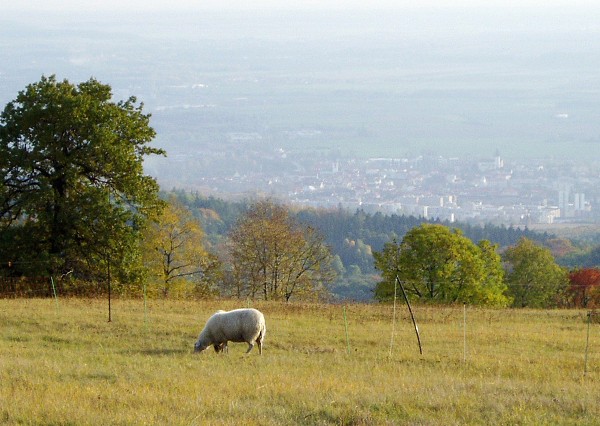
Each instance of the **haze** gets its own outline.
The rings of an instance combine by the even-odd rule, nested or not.
[[[134,94],[143,102],[158,133],[157,143],[168,149],[171,158],[208,145],[214,152],[224,148],[232,134],[258,137],[264,149],[329,149],[349,155],[394,157],[416,155],[425,152],[450,156],[490,156],[499,151],[506,157],[588,158],[600,152],[600,12],[591,1],[526,2],[426,1],[414,6],[409,1],[343,2],[339,1],[253,2],[229,1],[184,1],[167,4],[163,1],[23,1],[3,3],[0,21],[0,105],[4,105],[28,84],[50,73],[77,83],[93,76],[112,86],[117,100]]]

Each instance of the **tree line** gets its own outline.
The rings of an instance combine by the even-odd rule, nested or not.
[[[550,248],[566,247],[553,236],[519,228],[488,225],[482,227],[427,220],[411,216],[372,214],[360,210],[292,208],[267,199],[228,201],[179,190],[161,193],[154,178],[144,174],[143,161],[146,156],[167,154],[150,144],[155,135],[142,104],[132,97],[124,101],[113,101],[110,87],[93,79],[76,85],[50,76],[26,87],[0,114],[0,278],[46,277],[60,282],[63,290],[76,294],[104,293],[110,286],[122,295],[160,297],[230,297],[272,300],[327,300],[331,298],[386,301],[397,295],[397,284],[404,286],[412,299],[436,303],[468,303],[492,306],[537,307],[598,304],[599,276],[595,268],[559,267]],[[573,250],[566,252],[573,262]]]
[[[322,241],[332,254],[327,261],[330,273],[329,290],[335,298],[347,298],[355,300],[392,300],[397,278],[406,286],[410,297],[424,302],[443,303],[465,303],[490,306],[537,307],[577,306],[594,308],[600,301],[600,270],[596,266],[568,268],[559,264],[551,248],[558,244],[555,236],[518,228],[489,225],[483,227],[459,226],[407,216],[371,214],[360,211],[350,212],[341,208],[329,209],[317,209],[284,207],[285,214],[299,226],[322,235]],[[231,244],[231,237],[237,235],[240,220],[253,222],[256,206],[284,208],[267,200],[258,202],[251,200],[229,201],[181,190],[174,190],[165,194],[188,208],[204,227],[215,232],[206,239],[214,249]],[[269,228],[272,218],[261,222],[260,228]],[[477,236],[488,236],[492,239],[475,240],[466,233]]]

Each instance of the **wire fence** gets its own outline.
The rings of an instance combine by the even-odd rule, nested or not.
[[[55,296],[57,292],[63,293],[64,287],[61,282],[55,282],[49,277],[0,277],[0,298],[19,298],[38,297],[42,298]]]
[[[481,345],[482,340],[493,341],[495,345],[511,345],[518,348],[519,357],[539,358],[546,356],[547,348],[556,349],[558,356],[563,356],[568,351],[582,358],[583,376],[597,371],[598,354],[594,331],[600,322],[600,313],[596,310],[556,310],[550,311],[538,310],[486,310],[464,304],[448,306],[420,305],[416,307],[416,323],[423,326],[424,338],[423,349],[411,333],[410,321],[415,321],[405,304],[397,304],[389,311],[389,306],[383,305],[376,317],[380,338],[390,330],[391,334],[388,358],[392,358],[398,345],[394,345],[396,332],[400,338],[401,346],[414,348],[415,352],[443,354],[461,359],[466,364],[483,355],[488,349]],[[21,278],[0,276],[0,298],[55,298],[57,315],[59,311],[59,297],[70,296],[68,281],[60,282],[48,277],[33,277]],[[356,328],[364,324],[363,315],[369,305],[351,304],[324,305],[324,309],[336,310],[337,314],[329,318],[335,324],[335,331],[343,334],[339,341],[345,341],[345,353],[352,355]],[[547,315],[549,320],[554,320],[557,316],[571,322],[560,327],[540,328],[526,326],[528,315]],[[143,325],[148,328],[149,316],[145,293],[143,303]],[[303,309],[310,313],[311,304],[301,304],[285,305],[287,309]],[[565,337],[569,333],[577,333],[581,343],[579,347],[574,347],[573,342]],[[548,342],[548,336],[552,337],[552,342]],[[511,322],[515,328],[507,326]]]
[[[106,283],[102,282],[90,282],[80,281],[74,282],[68,279],[55,278],[46,276],[24,277],[10,277],[0,275],[0,298],[54,298],[68,296],[91,297],[97,297],[106,294]]]

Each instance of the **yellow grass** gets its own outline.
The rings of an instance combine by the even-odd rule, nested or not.
[[[587,327],[585,311],[488,310],[467,308],[466,353],[463,308],[415,307],[425,354],[419,355],[415,335],[404,305],[399,307],[391,356],[392,306],[350,305],[346,307],[350,348],[348,354],[342,306],[265,303],[253,303],[266,314],[268,332],[262,357],[256,349],[245,357],[246,344],[231,343],[228,355],[207,352],[193,355],[193,345],[207,317],[216,310],[247,306],[246,302],[229,301],[211,302],[152,301],[145,314],[142,300],[119,300],[113,303],[113,322],[107,323],[107,303],[103,300],[74,299],[42,300],[0,300],[0,424],[104,425],[109,424],[170,424],[177,425],[236,424],[278,425],[293,424],[423,424],[427,425],[476,424],[598,424],[600,417],[600,325],[591,326],[587,374],[583,377]]]

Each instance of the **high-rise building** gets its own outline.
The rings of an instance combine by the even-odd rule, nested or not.
[[[585,208],[585,194],[583,193],[575,193],[574,196],[574,208],[576,212],[583,211]]]

